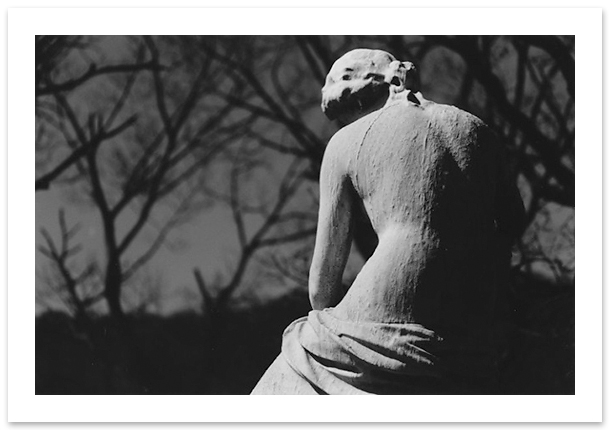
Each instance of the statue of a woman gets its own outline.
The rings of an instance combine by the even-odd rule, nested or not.
[[[350,123],[333,136],[325,152],[321,168],[319,220],[309,282],[312,313],[294,322],[284,332],[282,352],[254,389],[253,394],[341,394],[494,393],[500,341],[499,326],[509,266],[511,244],[521,230],[523,211],[521,198],[507,171],[503,147],[491,130],[480,119],[455,107],[433,103],[422,98],[415,69],[411,63],[397,61],[389,52],[359,48],[344,55],[331,68],[324,87],[322,107],[328,117]],[[342,274],[349,254],[353,213],[363,209],[379,239],[379,244],[347,292],[342,286]]]

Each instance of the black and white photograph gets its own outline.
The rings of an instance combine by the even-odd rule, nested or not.
[[[384,34],[321,32],[312,25],[310,33],[280,34],[198,34],[173,32],[106,34],[37,32],[34,38],[34,110],[35,165],[34,258],[28,265],[34,284],[21,284],[35,300],[35,317],[29,391],[39,401],[86,395],[104,399],[193,397],[279,405],[297,395],[380,395],[406,399],[450,401],[545,398],[571,402],[584,393],[577,368],[578,349],[591,340],[581,339],[576,280],[576,113],[577,49],[579,38],[574,32],[528,34],[521,32],[450,34],[391,30]],[[601,299],[601,286],[593,280],[587,286]],[[601,302],[590,314],[601,324]],[[580,164],[579,173],[599,167]]]
[[[36,36],[36,219],[38,229],[36,263],[36,394],[248,394],[282,348],[282,355],[255,392],[262,394],[441,393],[574,394],[574,38],[569,36],[195,36],[138,37]],[[292,320],[309,315],[285,331]]]

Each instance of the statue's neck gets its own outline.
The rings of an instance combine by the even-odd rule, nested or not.
[[[361,109],[344,112],[337,116],[337,119],[342,126],[346,126],[375,111],[379,110],[385,106],[389,99],[389,94],[375,102]]]
[[[350,124],[371,113],[379,110],[389,105],[397,102],[403,100],[419,105],[425,104],[427,101],[420,92],[415,93],[409,90],[402,90],[404,91],[396,92],[390,91],[387,97],[382,98],[375,103],[367,107],[360,110],[341,113],[337,118],[342,127]]]
[[[422,105],[427,101],[420,92],[414,92],[408,89],[398,92],[391,92],[389,96],[385,105],[388,105],[397,101],[401,100],[405,100],[418,105]]]

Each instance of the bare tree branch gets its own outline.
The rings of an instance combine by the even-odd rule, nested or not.
[[[36,88],[36,97],[48,95],[54,95],[58,93],[66,92],[72,90],[93,78],[102,75],[132,72],[146,70],[152,70],[161,66],[152,62],[148,62],[144,63],[127,65],[123,64],[99,67],[95,64],[91,64],[87,72],[76,78],[65,81],[57,84],[49,83],[42,87]]]
[[[68,307],[79,316],[86,316],[88,307],[91,302],[90,298],[81,298],[77,289],[78,285],[91,276],[94,269],[91,266],[78,275],[74,275],[69,267],[69,259],[80,252],[82,248],[80,245],[73,246],[69,243],[77,233],[79,229],[78,224],[69,229],[66,222],[64,209],[60,209],[58,218],[60,229],[60,242],[57,246],[49,233],[45,228],[41,229],[41,233],[45,241],[45,245],[39,246],[39,251],[50,260],[56,268],[62,280],[62,289],[68,293],[69,297],[65,302]]]

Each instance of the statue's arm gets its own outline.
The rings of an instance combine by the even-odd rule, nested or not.
[[[341,143],[338,139],[333,139],[327,147],[321,167],[320,180],[320,204],[315,246],[309,276],[309,296],[313,309],[317,310],[337,305],[343,297],[342,275],[348,258],[351,244],[352,203],[354,192],[345,165],[346,155],[343,151]]]

